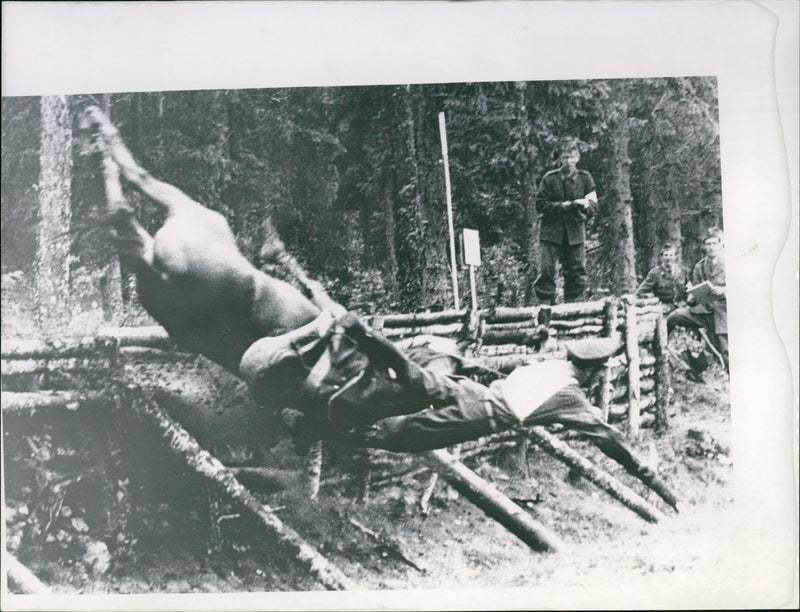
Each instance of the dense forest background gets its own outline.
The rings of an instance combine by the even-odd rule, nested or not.
[[[579,165],[594,176],[600,201],[589,230],[590,295],[630,292],[653,264],[664,241],[680,245],[683,263],[692,264],[699,256],[700,235],[709,227],[722,225],[717,87],[713,77],[657,79],[481,83],[138,93],[2,99],[2,268],[4,281],[29,286],[33,302],[69,301],[66,313],[95,308],[107,319],[120,320],[136,301],[129,273],[120,269],[105,233],[65,235],[104,213],[104,195],[99,159],[81,125],[82,109],[91,102],[105,108],[142,167],[227,217],[244,253],[256,263],[265,236],[263,220],[269,216],[292,254],[343,303],[356,310],[411,311],[452,307],[443,158],[437,115],[445,112],[455,227],[479,229],[483,264],[478,270],[478,306],[533,304],[531,286],[537,268],[536,187],[544,173],[554,167],[557,145],[566,137],[578,138],[583,154]],[[141,195],[129,190],[127,196],[148,228],[155,229],[160,219]],[[469,296],[467,270],[459,269],[461,294]]]

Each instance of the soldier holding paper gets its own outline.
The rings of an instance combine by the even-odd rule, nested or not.
[[[677,309],[670,314],[667,320],[668,332],[678,326],[697,330],[702,335],[706,335],[713,349],[721,354],[727,369],[728,359],[726,285],[721,232],[716,229],[711,229],[703,242],[704,256],[695,266],[692,272],[692,284],[687,287],[688,300],[689,306]]]

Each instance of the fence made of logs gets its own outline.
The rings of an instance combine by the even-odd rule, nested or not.
[[[388,338],[395,340],[426,334],[449,337],[460,342],[467,352],[489,367],[504,373],[531,361],[565,357],[563,341],[590,337],[606,337],[619,333],[624,341],[624,354],[610,362],[594,401],[610,421],[628,419],[628,433],[633,437],[639,436],[644,413],[653,414],[653,423],[657,430],[667,427],[670,377],[670,367],[666,350],[666,323],[660,302],[655,298],[639,298],[624,296],[588,302],[557,305],[550,308],[549,329],[552,339],[543,346],[538,345],[540,307],[502,307],[474,312],[466,310],[408,314],[373,315],[365,320],[368,325]]]
[[[667,427],[670,376],[666,350],[666,324],[658,301],[625,297],[551,307],[549,319],[550,340],[540,346],[539,307],[376,315],[365,318],[364,323],[393,341],[420,335],[446,336],[457,340],[469,355],[493,370],[505,372],[530,361],[565,357],[564,340],[620,334],[624,341],[624,354],[609,363],[595,401],[610,420],[626,418],[630,436],[639,436],[643,413],[653,412],[656,428]],[[31,391],[31,381],[57,373],[62,375],[105,364],[110,374],[128,360],[175,360],[195,358],[176,349],[163,328],[155,326],[143,328],[104,328],[91,338],[50,340],[4,339],[2,346],[3,412],[7,415],[76,407],[89,399],[87,393]],[[237,480],[234,473],[201,448],[188,433],[153,402],[140,403],[147,418],[158,424],[167,443],[188,465],[241,508],[253,515],[287,552],[329,589],[351,588],[349,580],[288,526],[280,522],[269,507],[257,501]],[[449,452],[435,451],[426,454],[416,470],[428,469],[442,477],[478,507],[536,550],[553,550],[560,547],[559,538],[489,483],[485,482]],[[512,435],[533,442],[648,521],[657,522],[664,514],[617,479],[595,466],[543,428],[534,428],[525,437],[509,432],[494,437]],[[310,471],[317,473],[314,494],[318,491],[321,452],[309,457]]]

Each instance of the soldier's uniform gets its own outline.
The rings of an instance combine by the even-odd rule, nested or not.
[[[536,206],[539,217],[539,235],[540,251],[539,274],[533,286],[539,303],[552,304],[555,299],[556,286],[555,277],[557,260],[561,260],[563,268],[565,301],[577,301],[582,297],[586,287],[585,248],[587,218],[592,214],[591,208],[586,211],[575,205],[566,210],[559,205],[563,202],[581,199],[595,190],[594,181],[588,172],[578,169],[569,175],[564,167],[545,174],[537,191]]]

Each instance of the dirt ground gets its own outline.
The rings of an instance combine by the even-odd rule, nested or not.
[[[158,365],[129,356],[122,369],[126,380],[163,389],[158,401],[202,443],[226,464],[266,465],[276,469],[277,481],[250,488],[288,524],[362,589],[404,589],[613,585],[629,580],[652,579],[679,586],[703,575],[710,581],[726,572],[726,554],[732,545],[733,476],[728,380],[718,367],[706,372],[704,384],[689,381],[678,371],[674,375],[669,431],[658,438],[647,428],[635,446],[681,496],[682,510],[678,515],[588,444],[570,437],[568,444],[607,469],[669,516],[658,524],[648,523],[587,481],[570,476],[568,468],[532,446],[524,459],[519,449],[506,445],[491,454],[468,459],[464,462],[561,537],[565,548],[555,553],[536,553],[442,482],[437,485],[426,514],[419,503],[431,474],[426,471],[380,482],[387,473],[402,473],[422,465],[417,456],[372,452],[372,484],[365,489],[358,460],[349,449],[327,446],[319,498],[311,502],[299,486],[301,461],[271,423],[249,403],[241,385],[199,359],[185,358]],[[316,590],[322,588],[273,549],[259,527],[231,508],[165,450],[146,426],[126,416],[124,406],[92,408],[4,419],[7,548],[56,593],[193,593]],[[45,380],[47,388],[103,385],[102,373]],[[14,379],[4,379],[4,390],[17,390]]]

